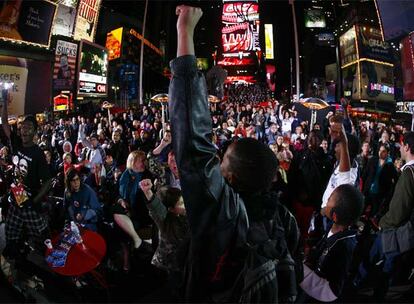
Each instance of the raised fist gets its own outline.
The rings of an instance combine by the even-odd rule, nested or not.
[[[151,180],[149,179],[146,179],[142,180],[139,184],[140,187],[143,192],[145,193],[151,190],[153,185]]]
[[[196,26],[198,22],[203,14],[201,8],[188,6],[184,5],[180,5],[176,7],[176,15],[178,16],[177,25],[177,30],[179,34],[182,33],[193,33]]]

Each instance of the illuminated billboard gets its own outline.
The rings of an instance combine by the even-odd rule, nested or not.
[[[109,61],[119,58],[121,55],[121,50],[123,33],[123,29],[122,27],[117,29],[111,31],[111,32],[107,33],[106,46],[107,50],[108,48]]]
[[[254,51],[260,50],[259,33],[260,22],[259,20],[258,3],[251,1],[240,1],[234,2],[224,1],[222,19],[222,35],[223,57],[250,57]]]
[[[57,4],[47,1],[26,1],[18,0],[12,1],[0,0],[0,38],[4,40],[19,41],[29,44],[33,44],[45,47],[49,47],[52,24],[54,19],[57,8]]]
[[[310,28],[325,28],[326,26],[326,22],[325,18],[324,13],[322,10],[316,9],[310,9],[305,11],[305,27]]]
[[[271,24],[265,24],[265,58],[271,60],[269,59],[274,59],[274,49],[273,30],[273,25]]]
[[[393,62],[393,57],[390,44],[387,42],[383,41],[381,31],[377,28],[364,25],[357,26],[358,40],[358,49],[360,58],[367,58],[389,62]]]
[[[346,33],[341,36],[339,40],[340,42],[340,49],[341,65],[344,65],[355,61],[358,59],[357,56],[356,35],[356,31],[355,27],[351,27]]]
[[[76,15],[76,1],[74,6],[68,6],[61,4],[59,4],[56,16],[54,22],[52,32],[53,35],[60,35],[70,37],[72,37],[73,33]]]
[[[77,53],[77,44],[61,40],[57,40],[55,55],[55,60],[53,74],[53,86],[54,90],[58,91],[67,90],[74,90],[75,78],[76,63]]]
[[[343,78],[343,82],[344,96],[352,98],[354,100],[365,100],[389,102],[394,102],[394,96],[393,67],[394,66],[381,64],[366,60],[361,60],[361,62],[348,66],[342,70]]]
[[[362,61],[360,65],[360,73],[361,99],[373,100],[380,101],[385,101],[394,102],[394,92],[393,67],[389,65],[385,65],[372,62],[368,61]]]
[[[97,26],[101,0],[79,0],[79,2],[76,19],[74,35],[74,39],[78,40],[85,39],[93,43]]]
[[[198,70],[204,70],[204,71],[208,70],[209,66],[209,63],[208,58],[197,58],[197,66]]]
[[[79,58],[79,63],[78,92],[78,96],[107,96],[108,88],[107,84],[108,62],[108,53],[106,49],[98,45],[90,43],[83,39],[81,42]]]
[[[18,57],[0,56],[0,82],[9,84],[8,92],[10,96],[8,106],[8,111],[10,115],[15,115],[32,114],[42,112],[50,106],[52,74],[50,61],[35,60]]]

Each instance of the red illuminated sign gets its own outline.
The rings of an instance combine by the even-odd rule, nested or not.
[[[249,52],[253,52],[260,49],[259,36],[259,27],[260,23],[259,19],[258,6],[257,2],[248,1],[242,2],[228,2],[224,1],[222,20],[222,45],[224,54],[228,53]],[[251,53],[243,53],[241,57],[247,57],[251,56]]]

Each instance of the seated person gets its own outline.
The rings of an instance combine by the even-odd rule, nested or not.
[[[78,172],[72,168],[67,172],[66,179],[66,187],[64,197],[64,203],[68,211],[68,216],[71,221],[74,221],[83,227],[91,230],[96,231],[99,217],[101,214],[101,205],[98,200],[96,193],[86,184],[82,183]]]
[[[315,247],[312,248],[304,263],[304,278],[300,285],[307,296],[304,302],[309,302],[309,297],[319,301],[328,302],[337,300],[341,295],[348,274],[352,259],[354,250],[357,243],[356,235],[357,231],[350,228],[359,218],[363,209],[363,196],[353,185],[345,184],[337,187],[330,197],[326,206],[326,216],[334,222],[330,230]]]

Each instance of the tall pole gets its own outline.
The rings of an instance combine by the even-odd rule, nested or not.
[[[297,28],[296,15],[294,3],[294,0],[289,0],[289,4],[291,5],[292,9],[292,14],[294,29],[295,48],[296,66],[296,91],[297,101],[299,101],[300,91],[300,71],[299,52],[298,33]]]
[[[148,0],[145,1],[145,6],[143,20],[142,33],[142,37],[140,55],[140,61],[139,80],[139,104],[142,105],[143,103],[143,69],[144,45],[145,37],[146,23],[148,4]]]

